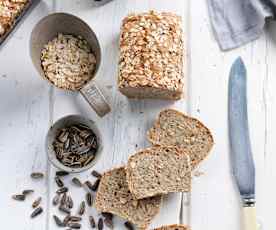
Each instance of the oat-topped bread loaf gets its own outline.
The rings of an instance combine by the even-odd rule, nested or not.
[[[177,224],[173,225],[163,226],[162,227],[154,229],[155,230],[190,230],[190,228],[184,225],[175,225]]]
[[[129,158],[126,170],[127,172],[127,180],[131,193],[138,199],[155,196],[161,194],[166,194],[172,192],[188,192],[191,188],[191,169],[189,156],[182,150],[175,146],[169,147],[155,146],[140,151]]]
[[[120,50],[119,69],[118,86],[120,91],[125,95],[131,98],[144,98],[171,99],[175,100],[181,98],[183,89],[183,39],[181,17],[171,13],[159,13],[151,11],[147,13],[135,14],[130,15],[123,20],[121,29],[120,42]]]
[[[126,174],[125,169],[122,167],[107,172],[103,175],[96,195],[96,199],[95,203],[96,209],[100,212],[108,212],[119,216],[126,219],[134,224],[139,228],[144,229],[148,226],[153,218],[158,214],[161,204],[162,199],[161,196],[139,200],[135,199],[131,193],[130,193],[126,179]]]
[[[200,162],[206,158],[210,151],[214,143],[211,133],[208,128],[204,126],[201,122],[194,118],[188,116],[176,110],[170,109],[166,109],[168,110],[161,111],[158,118],[153,127],[149,130],[148,134],[148,138],[151,143],[155,145],[174,145],[179,146],[183,149],[189,153],[192,163],[192,167],[195,168]]]

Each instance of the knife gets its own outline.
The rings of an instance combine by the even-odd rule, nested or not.
[[[229,133],[230,143],[230,156],[234,178],[237,184],[243,204],[243,230],[257,230],[256,212],[255,203],[255,168],[251,148],[248,125],[247,102],[247,91],[246,68],[241,58],[239,56],[233,64],[230,72],[229,87],[228,110]]]

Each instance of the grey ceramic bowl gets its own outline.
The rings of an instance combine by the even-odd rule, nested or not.
[[[70,115],[60,119],[53,124],[49,130],[46,137],[46,150],[48,157],[49,161],[57,168],[71,173],[84,171],[92,167],[99,159],[102,153],[103,147],[102,141],[102,137],[94,121],[79,115]],[[62,164],[56,157],[55,150],[54,152],[53,146],[53,142],[59,131],[61,129],[67,126],[69,126],[75,124],[79,124],[79,123],[83,124],[91,128],[97,137],[98,147],[94,160],[91,163],[84,167],[78,168],[74,168],[68,167]]]

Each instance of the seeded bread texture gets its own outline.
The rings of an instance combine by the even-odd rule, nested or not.
[[[156,230],[189,230],[191,229],[184,225],[170,225],[168,226],[163,226],[159,228],[153,229]]]
[[[152,220],[159,212],[162,200],[161,196],[139,200],[135,199],[133,195],[130,193],[126,179],[126,173],[125,168],[121,167],[107,172],[102,176],[100,184],[96,195],[96,199],[95,203],[96,209],[100,212],[106,212],[114,214],[126,219],[136,225],[140,229],[146,229]]]
[[[176,146],[168,147],[156,146],[158,147],[151,147],[140,151],[129,158],[126,169],[127,173],[127,179],[130,191],[138,199],[174,192],[187,192],[191,190],[191,175],[190,160],[188,155]]]
[[[183,89],[183,37],[181,17],[173,13],[165,12],[157,12],[151,11],[149,12],[129,15],[123,20],[121,28],[118,86],[121,93],[131,98],[142,98],[165,99],[177,100],[181,98]]]
[[[166,109],[168,110],[161,111],[157,120],[152,128],[148,132],[148,140],[154,145],[169,146],[171,145],[180,147],[186,152],[190,155],[192,167],[193,169],[197,167],[199,163],[207,157],[214,143],[212,135],[208,128],[198,120],[194,118],[187,116],[181,112],[173,109]]]

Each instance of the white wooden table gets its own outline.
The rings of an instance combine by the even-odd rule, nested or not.
[[[116,0],[100,8],[93,7],[92,0],[44,0],[24,21],[0,51],[0,153],[1,157],[0,178],[0,209],[1,229],[42,230],[50,230],[57,229],[51,215],[58,212],[50,203],[57,187],[53,181],[55,170],[47,160],[44,148],[44,139],[49,126],[60,117],[70,114],[81,114],[95,120],[103,133],[105,146],[103,156],[95,168],[101,172],[115,166],[124,164],[130,154],[141,148],[149,145],[145,138],[145,133],[160,110],[167,107],[177,108],[199,118],[213,131],[216,144],[209,158],[198,169],[204,173],[201,177],[194,177],[190,206],[185,212],[184,219],[195,230],[240,230],[240,208],[239,197],[231,175],[229,156],[227,121],[227,100],[228,76],[230,65],[237,56],[242,56],[248,68],[248,103],[250,130],[257,173],[257,208],[258,216],[265,230],[275,229],[275,215],[272,208],[276,202],[276,156],[275,151],[276,141],[276,69],[274,64],[276,56],[276,25],[270,24],[265,33],[259,40],[233,51],[225,53],[220,52],[211,29],[205,0],[182,1],[178,0]],[[174,103],[147,100],[143,101],[129,101],[119,93],[116,87],[116,79],[118,56],[118,37],[121,19],[130,12],[146,11],[150,9],[172,11],[183,16],[187,53],[186,92],[185,99]],[[97,34],[103,49],[103,61],[100,71],[98,81],[112,107],[112,112],[101,120],[78,95],[54,89],[46,82],[40,79],[30,60],[28,44],[31,30],[40,18],[50,13],[60,11],[67,12],[77,15],[87,22]],[[177,223],[182,219],[180,215],[181,205],[180,195],[172,195],[166,201],[162,212],[156,219],[153,225],[158,226],[164,224]],[[29,218],[31,201],[39,195],[43,197],[44,214],[33,220]],[[35,194],[24,203],[15,202],[9,197],[25,188],[35,188]],[[33,171],[43,171],[47,176],[42,182],[33,182],[28,175]],[[73,188],[72,193],[75,200],[82,201],[85,193],[81,190]],[[83,180],[87,178],[92,179],[88,172],[79,175]],[[82,229],[89,229],[87,219],[84,219]],[[114,229],[123,229],[119,222]],[[95,210],[88,210],[96,217]]]

